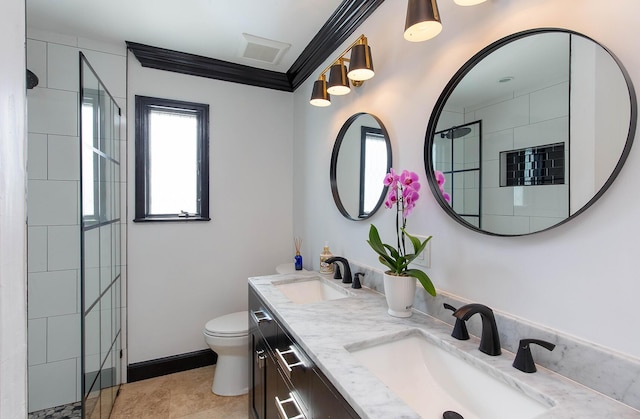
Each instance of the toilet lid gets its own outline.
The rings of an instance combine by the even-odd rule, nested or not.
[[[240,336],[248,334],[248,311],[242,311],[221,316],[213,319],[206,323],[205,328],[205,333],[216,336]]]

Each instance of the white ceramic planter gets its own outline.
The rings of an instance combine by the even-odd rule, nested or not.
[[[384,272],[384,288],[386,299],[388,306],[388,314],[395,317],[410,317],[412,314],[411,308],[412,308],[416,291],[416,278],[412,277],[391,275]]]

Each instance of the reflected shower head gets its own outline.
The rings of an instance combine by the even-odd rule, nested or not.
[[[471,128],[467,127],[462,127],[460,128],[453,128],[441,133],[441,138],[454,139],[460,138],[465,136],[469,134],[471,132]]]
[[[27,89],[32,89],[38,85],[39,81],[38,77],[31,71],[27,69],[26,72],[26,83]]]

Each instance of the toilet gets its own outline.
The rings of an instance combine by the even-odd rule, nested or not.
[[[203,333],[205,341],[218,356],[212,386],[212,392],[221,396],[236,396],[248,393],[248,311],[241,311],[215,318],[206,323]]]

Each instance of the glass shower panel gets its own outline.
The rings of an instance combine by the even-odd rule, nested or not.
[[[434,168],[442,172],[445,176],[445,191],[451,195],[451,205],[455,212],[468,222],[480,228],[481,223],[481,212],[482,192],[481,188],[482,176],[481,166],[482,132],[482,124],[480,120],[470,123],[448,128],[435,134],[432,153]]]
[[[83,356],[85,385],[84,386],[85,393],[95,386],[96,379],[101,366],[100,351],[100,301],[84,316],[84,352]]]
[[[99,229],[100,233],[100,287],[101,293],[104,293],[110,286],[113,279],[112,262],[112,245],[111,224],[101,225]]]
[[[82,364],[83,418],[108,418],[119,389],[121,374],[120,332],[121,328],[120,309],[121,291],[120,278],[121,250],[120,217],[121,198],[120,187],[120,109],[81,52],[80,57],[81,91],[82,175],[81,181],[82,205],[82,277],[83,349]]]

